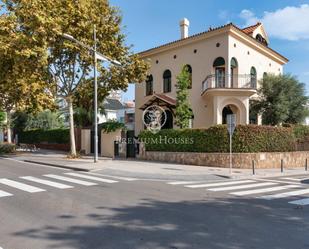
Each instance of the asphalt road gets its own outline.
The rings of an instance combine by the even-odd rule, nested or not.
[[[287,202],[296,198],[267,200],[249,196],[238,196],[232,195],[227,191],[208,191],[203,188],[190,188],[183,184],[171,185],[164,181],[138,180],[132,181],[97,175],[82,173],[87,179],[71,174],[76,172],[7,160],[0,159],[0,194],[8,193],[12,195],[0,197],[0,248],[7,249],[113,249],[225,249],[305,249],[309,248],[309,206],[298,207]],[[86,186],[72,181],[72,179],[84,181],[98,185]],[[33,178],[46,181],[43,183],[33,182]],[[302,184],[301,189],[306,191],[306,185]],[[267,181],[255,183],[267,185]],[[32,178],[19,178],[25,176],[32,176]],[[62,189],[63,185],[72,187]],[[89,179],[89,175],[98,179]],[[104,180],[109,182],[100,182],[99,178]],[[47,185],[52,183],[57,185],[53,186]],[[17,185],[20,183],[28,185]]]

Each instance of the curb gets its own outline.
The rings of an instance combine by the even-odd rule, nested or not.
[[[232,175],[231,178],[232,179],[248,178],[257,179],[264,178],[281,177],[295,176],[300,175],[305,175],[307,173],[309,176],[308,171],[303,171],[305,172],[286,172],[282,173],[266,174],[244,175]]]
[[[71,166],[62,165],[50,163],[41,162],[29,160],[23,160],[24,162],[36,164],[48,166],[61,168],[74,170],[75,171],[81,171],[88,172],[92,170],[89,169],[78,168]]]

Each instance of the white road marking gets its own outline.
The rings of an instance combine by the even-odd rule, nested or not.
[[[302,189],[304,190],[300,190],[288,192],[280,193],[281,194],[268,195],[260,197],[261,199],[265,199],[269,200],[283,198],[292,196],[296,196],[305,194],[309,194],[309,189]]]
[[[269,182],[274,182],[284,184],[294,184],[292,185],[298,184],[299,186],[303,185],[299,182],[295,182],[291,183],[291,181],[284,181],[280,180],[268,179],[263,178],[259,179],[256,179],[256,181]]]
[[[99,185],[96,183],[90,182],[76,179],[62,176],[50,174],[46,174],[48,175],[43,175],[50,178],[51,178],[65,181],[74,183],[86,186],[90,186]]]
[[[197,188],[212,187],[221,186],[234,185],[246,183],[252,183],[256,181],[250,180],[243,180],[241,181],[232,181],[226,182],[228,181],[214,183],[204,184],[192,185],[188,185],[184,187],[193,188]]]
[[[299,182],[302,180],[300,179],[287,177],[285,178],[281,178],[286,180]]]
[[[97,177],[93,176],[85,175],[77,173],[64,173],[67,175],[83,178],[91,180],[98,181],[106,183],[117,183],[118,181],[107,179]]]
[[[201,183],[197,181],[176,181],[174,182],[169,182],[166,184],[173,185],[185,185],[190,184]]]
[[[242,196],[256,194],[271,192],[273,192],[287,189],[292,188],[296,188],[300,186],[298,185],[288,185],[284,186],[280,186],[268,188],[258,189],[243,191],[236,192],[230,193],[230,194],[238,196]]]
[[[260,183],[250,184],[235,186],[223,187],[215,188],[207,189],[210,191],[227,191],[240,189],[255,188],[261,187],[265,186],[278,185],[278,183],[267,182],[265,183]]]
[[[109,175],[98,173],[88,172],[84,172],[87,174],[106,177],[122,180],[129,181],[135,181],[140,179],[128,177],[115,176]]]
[[[302,199],[289,202],[291,204],[299,205],[304,206],[305,205],[309,205],[309,198],[304,198],[306,199]]]
[[[14,196],[12,195],[14,194],[7,193],[9,192],[1,191],[0,189],[0,197]],[[1,246],[0,248],[1,249]]]
[[[31,193],[41,192],[46,191],[46,190],[39,188],[26,184],[11,180],[3,178],[4,179],[0,179],[0,183],[1,183],[8,186],[19,189],[23,191],[25,191]]]
[[[23,179],[39,183],[54,187],[60,189],[64,189],[73,188],[73,186],[71,186],[64,184],[56,182],[51,181],[38,178],[30,176],[24,176],[19,178]]]

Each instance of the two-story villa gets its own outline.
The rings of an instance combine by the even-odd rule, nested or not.
[[[163,128],[171,128],[175,126],[173,121],[176,102],[176,78],[183,66],[187,65],[192,75],[192,84],[189,90],[190,94],[190,103],[193,111],[192,128],[208,127],[212,125],[225,123],[227,114],[235,113],[238,124],[258,123],[262,122],[259,117],[249,119],[249,103],[250,99],[258,97],[256,93],[260,80],[268,73],[279,74],[283,73],[283,66],[289,60],[269,47],[269,40],[263,25],[259,23],[242,29],[231,23],[217,28],[211,28],[207,31],[190,36],[188,34],[189,22],[186,18],[180,21],[181,39],[138,53],[142,58],[150,62],[150,68],[147,80],[141,84],[136,84],[135,90],[136,122],[135,131],[137,135],[144,128],[143,119],[143,110],[152,105],[159,105],[165,109],[168,119]]]

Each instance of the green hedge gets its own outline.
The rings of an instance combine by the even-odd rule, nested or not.
[[[40,143],[59,144],[68,144],[70,140],[69,129],[55,129],[51,130],[35,130],[25,131],[19,134],[19,143],[23,143],[32,144]]]
[[[288,127],[292,128],[294,136],[297,138],[295,139],[301,140],[309,136],[309,127],[308,125],[296,124],[283,124],[284,127]]]
[[[0,143],[0,154],[6,154],[15,152],[16,148],[17,147],[13,144],[4,144]]]
[[[229,137],[226,125],[219,125],[204,129],[184,129],[162,130],[156,134],[154,134],[148,131],[143,131],[139,137],[141,141],[145,143],[146,149],[148,151],[159,151],[182,152],[229,152]],[[279,152],[294,151],[296,139],[292,127],[276,127],[268,126],[246,125],[238,125],[235,130],[233,137],[233,152]]]
[[[119,122],[116,120],[110,120],[104,123],[100,124],[99,125],[99,129],[100,129],[107,133],[113,132],[119,129],[124,129],[125,127],[125,125],[124,124]]]

